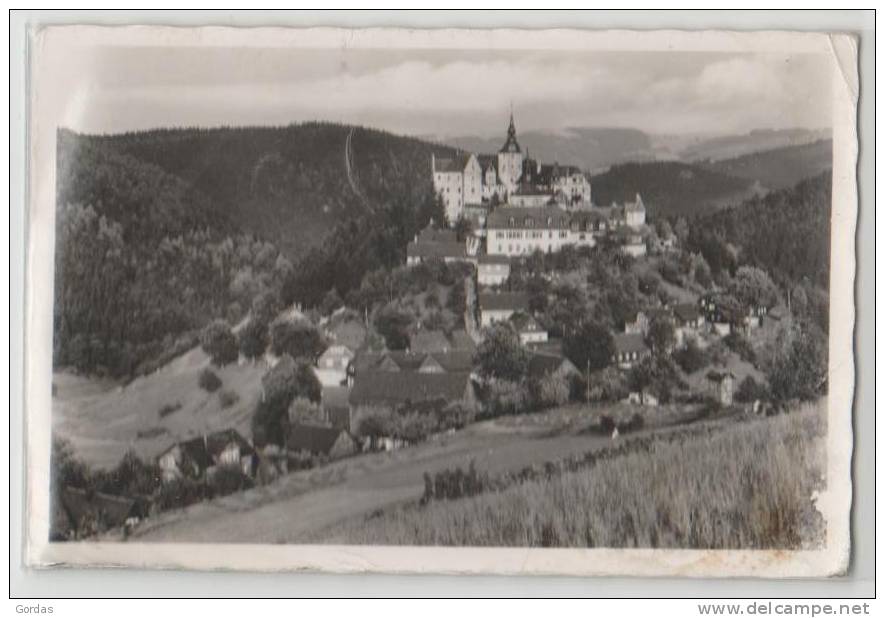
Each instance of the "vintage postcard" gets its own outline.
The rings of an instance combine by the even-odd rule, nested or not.
[[[69,26],[39,29],[31,38],[30,141],[26,333],[27,561],[34,566],[123,566],[163,568],[726,577],[822,577],[844,573],[850,556],[851,480],[858,72],[856,41],[850,35],[790,32],[173,28]]]

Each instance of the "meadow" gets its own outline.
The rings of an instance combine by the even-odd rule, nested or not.
[[[574,547],[615,547],[725,549],[805,549],[817,546],[824,538],[824,524],[811,498],[825,486],[825,400],[772,418],[754,418],[708,431],[694,431],[643,441],[641,448],[627,449],[619,456],[589,460],[586,466],[515,484],[468,498],[405,504],[337,524],[316,535],[320,542],[363,544]]]

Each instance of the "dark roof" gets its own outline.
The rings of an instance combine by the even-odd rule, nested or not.
[[[530,375],[538,377],[557,371],[565,364],[567,371],[578,371],[572,362],[563,356],[554,354],[536,352],[531,355],[528,370]]]
[[[689,322],[697,320],[700,315],[698,308],[694,304],[688,303],[674,305],[673,310],[676,317],[682,322]]]
[[[512,114],[511,115],[508,130],[507,139],[500,150],[502,152],[519,153],[521,150],[516,137],[516,132],[514,120]]]
[[[335,443],[343,433],[347,432],[339,428],[296,423],[291,425],[287,437],[287,449],[291,451],[305,451],[315,454],[325,455],[329,454]]]
[[[480,265],[487,264],[510,264],[510,260],[509,256],[503,255],[483,255],[478,258],[478,262]]]
[[[526,229],[530,228],[547,229],[568,229],[570,225],[570,214],[555,206],[548,205],[541,207],[529,207],[507,206],[500,207],[491,212],[488,218],[487,227],[491,229]]]
[[[671,309],[666,307],[652,307],[643,309],[642,312],[647,316],[649,320],[660,319],[671,319],[673,314]]]
[[[354,373],[358,374],[369,371],[385,372],[408,371],[417,371],[429,357],[436,361],[445,371],[453,372],[468,371],[472,370],[472,349],[461,348],[442,352],[424,352],[388,351],[380,353],[362,353],[357,356],[354,362]]]
[[[497,166],[498,160],[497,155],[480,154],[476,157],[484,173],[490,168],[494,168],[497,174]]]
[[[61,493],[62,505],[74,526],[78,527],[84,518],[99,520],[109,527],[122,526],[130,516],[136,515],[136,503],[134,499],[75,488],[65,487]]]
[[[636,212],[645,210],[644,204],[643,204],[641,196],[637,192],[634,202],[626,202],[624,206],[626,211],[636,211]]]
[[[441,399],[447,402],[454,402],[463,399],[470,380],[470,372],[421,373],[414,371],[388,372],[382,371],[367,371],[357,376],[349,400],[352,405],[396,405]]]
[[[628,334],[618,333],[613,336],[613,341],[616,353],[619,354],[636,352],[641,353],[646,352],[649,350],[644,341],[642,336],[638,334]]]
[[[706,378],[711,381],[718,383],[722,381],[727,378],[735,379],[735,375],[729,371],[721,372],[714,371],[710,371],[706,374]]]
[[[434,172],[462,172],[465,168],[471,156],[469,153],[461,153],[452,158],[444,157],[434,157]]]
[[[451,336],[452,344],[452,349],[455,351],[468,351],[472,353],[476,346],[475,342],[473,340],[464,329],[454,330]]]
[[[503,310],[528,311],[528,298],[526,294],[518,292],[483,293],[479,293],[479,303],[481,310],[485,311],[494,310]]]
[[[523,195],[528,196],[540,195],[542,196],[553,197],[553,191],[537,184],[523,182],[519,184],[512,195],[521,196]]]
[[[417,237],[418,242],[457,242],[457,234],[454,230],[436,227],[432,224],[427,226],[427,227],[420,231]]]
[[[442,331],[421,329],[410,337],[410,350],[413,352],[443,352],[451,349],[452,345]]]
[[[322,397],[321,401],[324,409],[327,410],[338,408],[347,408],[350,388],[345,386],[327,386],[322,389]]]
[[[466,257],[466,246],[462,243],[456,242],[425,242],[420,240],[417,242],[409,242],[407,248],[407,257],[434,258],[462,258]]]
[[[200,470],[204,470],[212,465],[212,461],[206,447],[206,442],[204,436],[200,436],[186,441],[180,442],[178,445],[182,453],[184,459],[194,463]]]
[[[206,437],[206,449],[210,458],[215,462],[228,445],[234,443],[238,445],[241,456],[249,455],[255,452],[247,440],[237,431],[233,429],[228,429],[209,433]]]

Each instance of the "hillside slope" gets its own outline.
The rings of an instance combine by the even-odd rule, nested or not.
[[[709,170],[693,165],[677,162],[649,162],[645,163],[627,163],[614,166],[604,173],[591,177],[593,202],[605,207],[615,201],[621,203],[635,198],[636,193],[640,193],[651,217],[686,215],[693,215],[709,211],[739,202],[754,194],[755,188],[750,181]]]
[[[791,187],[803,180],[817,175],[832,167],[832,140],[820,140],[807,144],[773,149],[709,163],[698,163],[705,169],[757,182],[768,189],[773,190]]]
[[[155,165],[185,181],[209,198],[218,216],[228,219],[240,229],[256,234],[274,243],[292,260],[322,243],[325,236],[337,223],[380,208],[393,199],[416,200],[432,190],[430,170],[431,153],[448,154],[452,149],[376,130],[326,123],[307,123],[282,127],[264,127],[164,130],[87,139],[108,144],[118,151]]]

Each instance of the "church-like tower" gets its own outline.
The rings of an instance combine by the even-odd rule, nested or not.
[[[524,156],[517,140],[514,120],[512,110],[508,129],[506,141],[498,154],[498,171],[499,181],[506,189],[510,193],[515,191],[522,174]]]

